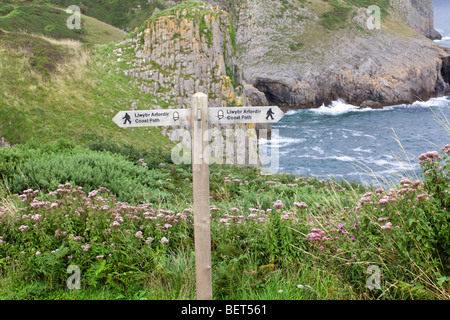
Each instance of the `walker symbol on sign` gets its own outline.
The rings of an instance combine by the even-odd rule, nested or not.
[[[128,120],[129,124],[131,124],[131,120],[130,120],[131,118],[129,114],[127,112],[124,117],[121,119],[125,119],[125,120],[123,124],[127,124],[126,123]]]
[[[276,114],[272,111],[271,107],[267,112],[266,117],[266,119],[267,121],[270,116],[272,120],[274,119],[273,115]]]

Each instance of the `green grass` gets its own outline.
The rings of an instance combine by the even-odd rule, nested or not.
[[[131,0],[125,1],[105,0],[101,1],[95,0],[75,0],[73,1],[65,0],[6,0],[3,3],[8,4],[24,6],[31,4],[46,4],[59,7],[65,10],[67,8],[71,5],[75,5],[79,6],[83,14],[97,19],[119,28],[123,29],[128,28],[133,29],[137,27],[151,15],[156,7],[164,7],[164,1],[151,1],[150,3],[146,0]]]
[[[10,8],[14,7],[14,9],[5,15],[9,10],[0,15],[0,28],[9,31],[25,31],[29,33],[37,33],[46,36],[59,39],[66,38],[82,40],[84,30],[68,29],[66,23],[69,15],[60,10],[49,6],[33,5],[35,4],[14,6],[12,5],[0,4],[0,9],[9,7]]]
[[[346,6],[336,0],[328,0],[329,4],[333,7],[333,10],[324,13],[320,16],[321,20],[320,19],[320,24],[327,29],[333,30],[340,28],[345,28],[349,19],[351,13],[353,9],[352,7]]]
[[[322,0],[329,4],[333,8],[331,11],[327,11],[320,14],[320,24],[325,28],[330,30],[334,30],[346,28],[351,25],[350,21],[351,15],[354,12],[355,8],[368,8],[369,6],[376,5],[380,7],[381,13],[381,19],[384,21],[386,17],[389,13],[390,5],[389,0],[378,0],[374,1],[370,0],[346,0],[342,1],[338,0]]]
[[[403,182],[409,186],[392,186],[386,191],[356,184],[281,174],[261,176],[257,169],[212,165],[210,169],[212,271],[214,299],[284,300],[381,299],[449,299],[449,263],[447,255],[449,230],[447,206],[450,198],[441,191],[448,183],[448,165],[437,162],[423,162],[424,170],[435,172],[422,182]],[[8,299],[195,299],[195,289],[191,170],[190,166],[178,166],[161,157],[162,153],[143,152],[101,142],[84,148],[61,140],[55,144],[31,143],[0,151],[0,173],[5,180],[0,190],[0,280],[0,298]],[[70,264],[78,265],[82,273],[81,290],[72,292],[65,285],[67,278],[66,268]],[[366,269],[370,264],[382,268],[381,289],[372,291],[366,288],[367,275]],[[167,198],[154,197],[150,206],[145,191],[149,187],[171,196]],[[319,228],[330,240],[313,241],[308,238]],[[103,182],[115,192],[98,189],[98,194],[86,196]],[[123,219],[119,230],[110,226],[119,213]],[[46,217],[37,226],[29,217],[36,214]],[[25,188],[41,191],[24,191],[20,199],[11,194]],[[22,177],[33,183],[16,188]],[[387,231],[381,228],[388,220],[393,227]],[[129,187],[138,192],[132,197],[126,194]],[[88,242],[91,247],[85,252],[80,246]],[[170,240],[166,245],[160,242],[163,236]],[[152,165],[142,167],[141,158]],[[81,242],[71,238],[70,234],[81,237]],[[149,237],[155,238],[152,243],[144,242]],[[29,227],[26,231],[19,231],[25,224]],[[137,238],[137,232],[142,232],[142,239]],[[448,163],[448,155],[441,160]],[[436,170],[443,165],[444,171]],[[58,205],[49,209],[51,203]]]
[[[81,30],[67,28],[67,19],[71,16],[65,10],[47,5],[42,5],[31,3],[21,3],[16,5],[10,4],[0,4],[0,29],[15,32],[26,32],[30,34],[38,34],[57,39],[72,39],[95,44],[105,44],[122,39],[127,33],[113,26],[83,14],[81,16]]]
[[[79,43],[67,41],[57,41],[24,34],[2,34],[0,36],[5,40],[0,43],[0,60],[2,67],[0,71],[0,107],[1,111],[0,116],[1,135],[13,144],[25,142],[38,137],[42,142],[65,138],[85,144],[98,137],[115,142],[126,142],[142,147],[152,145],[163,146],[171,142],[159,133],[162,128],[131,129],[123,130],[113,123],[112,119],[118,111],[128,110],[134,101],[141,109],[161,102],[147,94],[143,95],[137,87],[124,75],[115,71],[115,62],[106,57],[113,51],[113,46],[100,46],[95,49],[84,46]]]

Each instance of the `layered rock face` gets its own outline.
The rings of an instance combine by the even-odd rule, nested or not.
[[[413,29],[419,32],[425,36],[433,40],[440,39],[442,38],[440,34],[434,29],[434,19],[433,0],[390,0],[390,4],[394,9],[394,13],[399,15],[405,19],[407,24]]]
[[[429,39],[433,37],[433,9],[432,0],[396,0],[382,1],[380,28],[371,28],[369,22],[373,17],[366,8],[352,5],[359,2],[347,0],[326,1],[320,0],[206,0],[212,7],[196,2],[184,3],[154,15],[146,26],[116,48],[134,58],[127,63],[126,73],[137,78],[143,91],[166,99],[168,105],[176,107],[188,107],[190,96],[197,91],[208,92],[211,106],[234,105],[263,105],[274,104],[286,109],[313,108],[340,98],[351,104],[363,107],[379,107],[423,100],[449,92],[448,72],[450,52]],[[166,1],[167,6],[174,5],[174,1]]]
[[[209,96],[209,106],[217,107],[222,106],[238,106],[243,104],[243,91],[240,70],[235,61],[233,30],[232,22],[227,12],[202,3],[195,3],[191,5],[181,5],[155,15],[148,21],[144,29],[135,31],[132,36],[118,45],[115,52],[128,57],[127,66],[123,72],[139,80],[142,91],[165,100],[171,107],[180,108],[189,108],[191,96],[196,92],[206,92]]]
[[[171,8],[154,14],[143,27],[131,33],[130,37],[117,45],[114,53],[118,59],[119,71],[131,76],[143,92],[155,96],[161,103],[154,105],[158,109],[165,105],[169,108],[191,108],[191,96],[198,91],[208,95],[208,107],[239,107],[249,103],[245,98],[241,69],[236,63],[235,42],[235,32],[230,15],[221,9],[202,2],[193,1],[182,3]],[[226,132],[232,125],[217,125],[213,128],[232,141],[227,142],[234,146],[234,153],[230,156],[212,150],[212,156],[218,161],[231,161],[236,164],[239,154],[243,154],[241,164],[258,165],[256,148],[250,148],[249,138],[256,140],[256,133],[252,126],[247,124],[238,126],[245,131],[245,140],[235,139],[235,132]],[[169,135],[174,140],[180,140],[183,130],[176,129],[189,129],[189,124],[182,127],[175,126],[169,131],[166,126],[162,132]],[[257,96],[257,90],[246,85],[246,90],[254,89]],[[142,106],[132,105],[131,108],[142,108]]]
[[[303,2],[292,0],[281,1],[271,0],[251,0],[245,1],[229,0],[224,2],[224,6],[234,14],[237,26],[237,43],[243,68],[243,76],[245,81],[264,93],[269,103],[289,109],[318,107],[340,98],[351,104],[363,107],[379,107],[413,102],[419,100],[427,100],[436,95],[443,94],[449,87],[442,75],[446,59],[450,53],[415,30],[427,33],[432,26],[432,1],[401,1],[402,5],[384,8],[391,14],[384,13],[380,22],[381,29],[370,28],[369,20],[371,16],[364,7],[357,8],[349,5],[350,1],[338,2],[347,8],[347,17],[341,21],[333,20],[333,13],[342,10],[323,1],[313,1]],[[405,16],[409,22],[409,27],[405,21]],[[338,25],[332,29],[326,27]]]

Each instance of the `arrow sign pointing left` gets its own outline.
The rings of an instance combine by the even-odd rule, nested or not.
[[[146,110],[126,111],[122,111],[118,112],[112,120],[120,127],[124,128],[133,127],[162,126],[184,125],[189,123],[189,118],[191,111],[190,109],[161,109],[159,110]]]

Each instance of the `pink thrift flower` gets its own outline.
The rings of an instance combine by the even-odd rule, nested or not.
[[[387,222],[389,223],[385,223],[387,224],[381,227],[382,230],[386,230],[391,229],[392,223],[391,222]]]
[[[168,243],[170,241],[165,237],[164,236],[161,240],[161,243],[164,244]]]
[[[294,206],[296,206],[302,208],[308,208],[308,205],[304,202],[294,202]]]
[[[114,221],[114,222],[110,224],[110,227],[119,227],[120,225],[118,221]]]
[[[94,190],[88,193],[88,197],[95,197],[97,195],[98,191],[99,190]]]
[[[135,237],[141,239],[143,239],[143,233],[141,231],[137,231],[139,232],[136,232]]]
[[[273,208],[282,208],[285,206],[283,205],[281,200],[277,200],[273,206]]]

